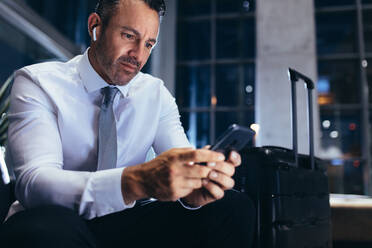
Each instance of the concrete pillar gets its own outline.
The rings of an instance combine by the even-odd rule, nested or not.
[[[166,6],[166,13],[162,20],[160,31],[158,39],[158,43],[153,52],[152,57],[151,67],[152,75],[160,78],[164,81],[165,85],[171,93],[175,96],[175,84],[176,62],[176,42],[177,4],[177,0],[165,0]]]
[[[292,149],[291,115],[290,117],[290,84],[288,79],[287,70],[289,66],[310,77],[316,82],[316,75],[315,26],[313,1],[307,0],[259,0],[257,4],[257,53],[256,76],[256,121],[260,126],[260,131],[256,141],[258,146],[268,145],[283,146]],[[301,85],[298,88],[298,98],[299,102],[298,106],[299,140],[299,152],[308,154],[309,149],[308,142],[306,100],[306,91]],[[317,97],[314,91],[315,146],[315,154],[319,154],[319,114],[316,102]]]

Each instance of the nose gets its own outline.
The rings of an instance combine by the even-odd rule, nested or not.
[[[138,41],[140,42],[136,42],[129,51],[129,56],[133,57],[134,58],[139,62],[141,61],[144,55],[144,46],[145,46],[142,42]]]

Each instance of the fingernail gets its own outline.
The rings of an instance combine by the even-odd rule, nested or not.
[[[233,151],[231,154],[231,156],[233,159],[237,159],[238,157],[238,156],[237,152]]]
[[[209,162],[208,165],[210,167],[215,167],[216,165],[216,163],[214,162]]]
[[[218,174],[217,173],[213,171],[214,172],[211,172],[210,176],[213,178],[217,178],[218,176]]]
[[[188,165],[192,166],[193,164],[194,166],[194,162],[189,162]]]
[[[208,182],[208,179],[202,179],[202,183],[204,186],[208,184],[209,180]]]
[[[223,154],[219,154],[218,156],[218,160],[224,160],[225,158]]]

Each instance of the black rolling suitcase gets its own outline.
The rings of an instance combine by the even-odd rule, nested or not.
[[[323,161],[314,157],[312,105],[312,92],[314,85],[310,79],[294,70],[289,69],[290,80],[292,85],[292,118],[293,140],[293,150],[280,147],[264,147],[246,148],[241,152],[242,158],[242,165],[237,169],[235,177],[236,184],[235,189],[247,193],[255,202],[257,213],[257,227],[254,247],[259,248],[325,248],[332,247],[330,219],[330,213],[328,180],[326,172],[326,166]],[[300,78],[304,81],[308,90],[310,156],[298,154],[297,143],[296,89],[296,83]]]

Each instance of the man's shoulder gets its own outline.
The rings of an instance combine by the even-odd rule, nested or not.
[[[153,84],[160,85],[164,85],[164,82],[159,78],[147,73],[141,72],[139,72],[138,79],[138,81],[142,81],[147,82]]]
[[[132,79],[133,80],[129,83],[130,87],[130,91],[129,89],[131,95],[136,95],[147,94],[149,93],[154,94],[156,92],[158,92],[162,85],[164,85],[162,80],[151,75],[146,73],[140,72]]]
[[[76,66],[77,62],[80,58],[81,55],[79,55],[66,62],[58,61],[50,61],[39,63],[34,64],[26,66],[20,69],[15,72],[15,76],[20,75],[26,75],[34,79],[35,78],[45,75],[54,75],[54,76],[71,74],[76,72]]]

